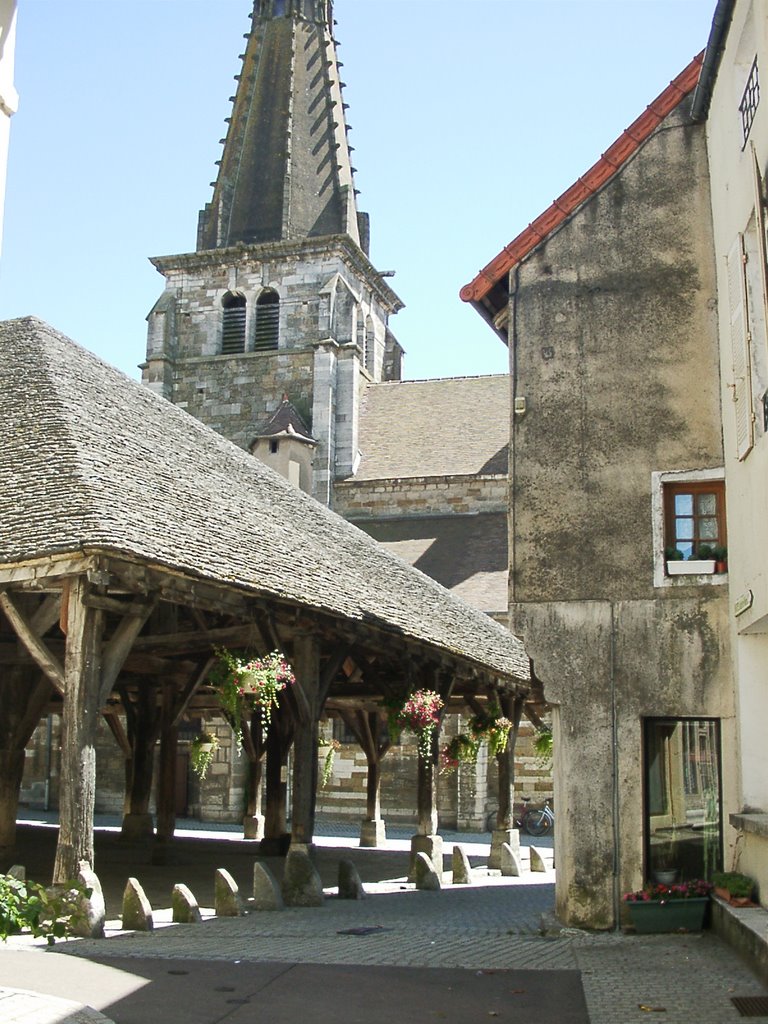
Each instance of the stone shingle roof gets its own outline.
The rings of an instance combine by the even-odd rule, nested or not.
[[[383,546],[443,585],[454,595],[492,616],[506,613],[508,605],[508,563],[507,518],[504,513],[481,513],[476,515],[452,515],[359,520],[359,525]]]
[[[510,405],[510,381],[507,375],[489,376],[371,384],[366,388],[361,405],[359,444],[361,461],[355,480],[366,480],[450,475],[505,474],[507,469]]]
[[[59,553],[103,550],[259,596],[295,603],[412,638],[484,666],[497,675],[527,680],[530,671],[522,643],[486,616],[448,594],[441,586],[389,553],[364,534],[195,419],[93,356],[39,320],[29,318],[0,324],[0,564],[7,565]]]

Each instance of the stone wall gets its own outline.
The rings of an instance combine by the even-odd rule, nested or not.
[[[334,489],[334,511],[351,520],[378,516],[462,514],[506,510],[508,495],[507,476],[499,474],[484,476],[444,476],[364,481],[349,481],[337,482]]]

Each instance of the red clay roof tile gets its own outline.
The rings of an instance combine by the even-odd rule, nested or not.
[[[467,302],[478,302],[519,262],[564,221],[582,203],[610,180],[663,120],[697,84],[703,59],[703,50],[691,62],[606,151],[593,166],[481,270],[474,280],[461,289],[460,298]]]

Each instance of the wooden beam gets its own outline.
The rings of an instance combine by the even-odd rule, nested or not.
[[[137,639],[133,649],[138,652],[167,653],[178,651],[186,653],[204,650],[219,646],[257,646],[263,650],[265,646],[261,632],[255,623],[245,623],[247,624],[203,630],[199,629],[166,634],[151,634]]]
[[[14,629],[19,639],[35,662],[58,691],[63,695],[65,684],[64,667],[58,659],[53,655],[15,603],[8,592],[0,592],[0,606]]]
[[[181,693],[177,696],[174,708],[174,715],[171,724],[171,728],[177,728],[191,701],[197,690],[205,681],[216,661],[216,657],[210,657],[201,665],[187,683]]]
[[[100,704],[105,703],[114,685],[135,640],[157,603],[156,599],[149,601],[138,601],[134,603],[116,628],[112,636],[105,646],[102,657],[102,666],[100,692]]]
[[[0,565],[0,585],[34,582],[40,584],[49,579],[55,580],[61,577],[76,575],[96,566],[98,560],[94,557],[81,554],[67,554],[36,560],[29,560],[18,563],[7,563]]]
[[[103,717],[109,728],[117,744],[127,759],[133,757],[133,751],[122,722],[117,712],[113,710],[103,712]]]

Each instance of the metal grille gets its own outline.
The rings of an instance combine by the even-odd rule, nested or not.
[[[768,1017],[768,996],[743,996],[739,997],[731,997],[731,1001],[742,1017]]]
[[[759,101],[759,86],[757,57],[755,57],[739,107],[742,123],[743,140],[742,149],[745,147],[751,128]]]

